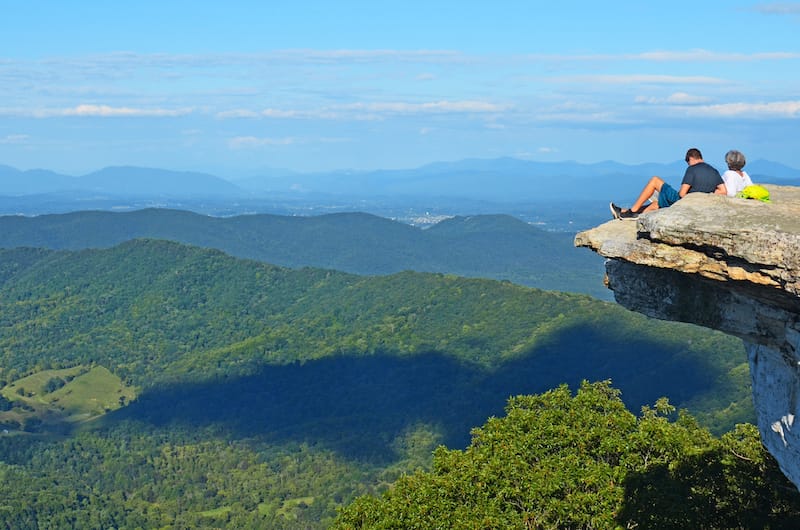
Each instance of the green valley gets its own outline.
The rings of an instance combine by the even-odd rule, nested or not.
[[[435,446],[466,447],[472,428],[501,413],[508,397],[543,392],[564,383],[576,387],[583,380],[612,380],[630,411],[666,395],[719,434],[752,417],[743,347],[736,339],[691,326],[650,320],[589,296],[536,290],[511,283],[433,273],[405,272],[380,276],[362,276],[322,269],[290,269],[232,257],[221,252],[159,240],[133,240],[111,248],[73,251],[21,248],[0,251],[0,373],[6,434],[0,435],[1,518],[16,528],[65,525],[134,527],[143,526],[322,528],[332,524],[337,509],[361,494],[382,492],[403,473],[429,468]]]

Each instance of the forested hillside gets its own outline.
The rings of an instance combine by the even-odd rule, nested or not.
[[[741,425],[717,440],[685,414],[674,415],[674,408],[664,399],[645,409],[638,418],[625,409],[616,391],[605,383],[583,384],[573,397],[566,385],[540,395],[511,398],[504,417],[489,419],[483,427],[474,430],[472,442],[466,450],[437,449],[432,470],[402,477],[380,498],[364,496],[343,511],[333,528],[341,530],[400,528],[408,530],[437,528],[460,529],[590,528],[605,529],[630,528],[671,529],[796,528],[800,523],[800,496],[760,442],[755,426]]]
[[[222,250],[234,256],[255,259],[280,266],[329,268],[359,274],[387,274],[408,270],[445,273],[512,281],[519,284],[543,289],[586,293],[601,299],[610,299],[610,293],[602,286],[603,260],[587,250],[573,248],[573,234],[544,231],[511,216],[491,215],[452,218],[425,230],[373,215],[356,213],[301,217],[260,214],[218,218],[177,210],[147,209],[122,213],[90,211],[32,217],[0,216],[0,248],[28,246],[61,249],[106,248],[134,238],[158,238]]]
[[[720,432],[751,416],[745,357],[739,340],[691,326],[649,320],[588,296],[540,291],[505,282],[414,272],[368,277],[320,269],[287,269],[167,241],[133,240],[109,249],[76,251],[0,250],[0,423],[7,433],[0,435],[0,518],[16,528],[59,526],[79,520],[82,526],[326,527],[338,507],[363,493],[380,491],[403,472],[430,465],[430,453],[439,442],[458,449],[467,445],[471,428],[501,412],[508,396],[541,392],[564,383],[611,379],[632,411],[664,395],[695,412],[705,424]]]

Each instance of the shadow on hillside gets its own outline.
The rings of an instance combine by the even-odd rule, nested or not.
[[[233,437],[254,437],[273,441],[290,440],[324,444],[348,457],[383,462],[394,459],[390,443],[409,426],[423,421],[442,427],[448,447],[466,447],[470,429],[483,424],[491,415],[502,415],[506,400],[510,395],[540,393],[565,382],[575,389],[582,379],[593,381],[611,378],[630,409],[637,413],[642,404],[651,403],[664,394],[677,403],[710,389],[713,383],[713,370],[653,341],[622,345],[602,336],[596,329],[581,326],[564,331],[557,339],[491,371],[469,366],[439,353],[400,357],[395,355],[341,356],[281,366],[264,366],[254,375],[148,389],[130,406],[109,415],[109,419],[134,419],[158,426],[195,427],[222,425]]]

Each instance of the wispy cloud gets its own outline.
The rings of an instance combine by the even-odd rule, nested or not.
[[[724,84],[729,82],[720,78],[705,76],[688,76],[666,75],[638,74],[624,74],[614,75],[603,74],[599,75],[590,75],[558,76],[545,79],[550,82],[588,84],[589,83],[600,84],[620,84],[624,85],[637,84],[680,84],[684,85],[689,84],[711,85]]]
[[[269,146],[284,146],[299,143],[298,139],[293,137],[275,138],[248,136],[240,136],[229,139],[228,146],[233,149],[242,149]]]
[[[4,137],[0,137],[0,144],[18,144],[25,143],[29,139],[29,135],[21,134],[11,134],[13,135],[8,135]]]
[[[800,53],[793,51],[780,51],[745,53],[731,52],[721,52],[702,49],[693,49],[689,50],[657,50],[635,53],[613,54],[531,54],[523,56],[526,60],[557,62],[592,62],[603,61],[607,62],[622,61],[672,62],[745,62],[779,60],[793,60],[800,59]]]
[[[776,60],[787,60],[800,59],[800,53],[783,51],[767,52],[745,53],[718,52],[700,49],[680,51],[654,51],[625,56],[630,59],[640,59],[649,61],[666,62],[746,62]]]
[[[709,105],[694,107],[692,111],[694,114],[715,117],[738,117],[761,118],[800,118],[800,100],[784,101],[764,103],[745,103],[743,102]]]
[[[468,58],[460,52],[451,50],[404,50],[382,49],[375,50],[355,49],[325,50],[302,49],[276,51],[268,54],[251,55],[251,57],[261,60],[287,60],[293,62],[300,60],[308,62],[339,62],[343,61],[350,62],[369,62],[390,60],[408,62],[463,62]]]
[[[360,103],[354,103],[338,107],[345,110],[365,110],[371,112],[383,112],[403,114],[410,113],[473,113],[500,112],[508,109],[506,106],[483,101],[443,101],[418,103],[398,102]]]
[[[641,123],[641,120],[636,119],[629,117],[622,117],[616,112],[609,110],[606,111],[601,110],[592,112],[542,112],[535,114],[532,118],[533,121],[546,123],[558,123],[570,125],[598,125],[602,124],[609,125],[627,125]]]
[[[116,52],[75,57],[50,57],[35,63],[49,68],[64,66],[85,71],[112,72],[122,69],[140,69],[144,68],[168,71],[181,68],[216,69],[222,67],[233,67],[287,63],[292,65],[305,64],[357,64],[383,62],[426,63],[460,63],[472,61],[469,57],[459,51],[443,50],[342,49],[337,50],[295,49],[287,49],[260,53],[228,53],[184,54]]]
[[[354,119],[378,119],[377,116],[368,117],[366,116],[357,117],[329,108],[310,110],[282,109],[269,108],[260,111],[256,111],[247,109],[237,109],[219,112],[215,115],[219,119],[234,119],[238,118],[249,119],[288,119],[311,120],[331,120]]]
[[[324,119],[328,120],[343,119],[380,119],[387,115],[420,114],[444,114],[448,113],[469,114],[500,113],[509,110],[509,106],[483,101],[472,100],[460,101],[443,101],[417,103],[411,102],[374,102],[366,103],[360,102],[330,106],[311,110],[281,109],[270,108],[259,111],[239,109],[220,112],[216,114],[217,118],[253,118],[296,119]]]
[[[264,67],[272,64],[307,65],[362,64],[366,63],[449,64],[469,66],[476,63],[497,62],[499,57],[489,54],[469,54],[456,50],[435,50],[351,49],[329,50],[305,49],[287,49],[260,53],[228,53],[184,54],[116,52],[75,57],[51,57],[28,63],[7,60],[1,63],[8,67],[14,66],[20,69],[51,72],[61,67],[86,73],[95,73],[110,77],[127,70],[139,71],[149,69],[171,72],[181,69],[215,70],[245,67]],[[531,54],[509,55],[502,58],[502,62],[533,61],[656,61],[665,62],[698,61],[730,62],[796,59],[800,58],[800,52],[782,50],[748,53],[722,52],[703,49],[683,50],[655,50],[633,53],[611,54]],[[755,7],[757,11],[768,14],[800,14],[800,3],[775,3]],[[428,79],[436,77],[428,71],[419,75],[419,79]]]
[[[709,103],[712,99],[706,96],[693,95],[683,92],[676,92],[664,98],[645,96],[638,96],[634,99],[636,103],[653,104],[682,105],[695,105]]]
[[[310,138],[288,137],[277,138],[269,137],[243,136],[237,136],[228,140],[228,144],[229,148],[234,150],[281,146],[286,146],[315,143],[322,144],[338,144],[352,142],[352,138],[342,137],[324,137]]]
[[[758,5],[754,6],[754,10],[761,13],[771,15],[800,15],[800,3],[796,2],[785,2],[781,3],[773,3]]]
[[[120,117],[174,117],[183,116],[191,113],[192,109],[185,108],[181,109],[146,108],[122,107],[114,107],[106,105],[81,104],[74,107],[51,109],[38,109],[30,111],[17,111],[5,109],[4,113],[20,115],[28,115],[38,118],[63,117],[107,117],[111,118]]]

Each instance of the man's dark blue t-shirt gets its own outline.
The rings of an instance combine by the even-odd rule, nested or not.
[[[718,171],[710,165],[704,162],[701,162],[688,167],[681,184],[690,184],[689,192],[701,192],[710,193],[714,192],[718,185],[724,183]]]

